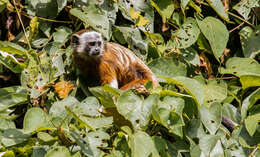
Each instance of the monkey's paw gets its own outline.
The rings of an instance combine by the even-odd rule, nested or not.
[[[143,86],[145,85],[141,85],[136,87],[133,89],[136,93],[137,93],[146,97],[150,95],[149,91]]]

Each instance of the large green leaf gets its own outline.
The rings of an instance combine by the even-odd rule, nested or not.
[[[67,114],[65,107],[67,106],[68,107],[73,107],[78,104],[79,104],[78,100],[74,97],[66,97],[66,98],[60,101],[53,102],[55,103],[53,105],[52,103],[51,109],[50,107],[49,114],[52,116],[57,117],[61,117],[65,118],[65,117]]]
[[[7,129],[15,129],[16,128],[15,124],[12,120],[1,118],[0,119],[0,131],[3,131]]]
[[[254,30],[250,27],[249,26],[245,27],[239,32],[241,43],[243,50],[244,56],[247,57],[253,58],[258,54],[260,53],[260,45],[258,43],[260,42],[259,33],[260,29],[260,25],[258,25]]]
[[[64,146],[55,146],[55,147],[49,150],[45,156],[46,157],[71,157],[69,150]]]
[[[151,95],[147,98],[145,100],[139,96],[138,96],[135,94],[130,90],[123,93],[122,94],[118,99],[116,103],[116,105],[118,112],[131,122],[135,130],[143,127],[147,125],[150,120],[151,115],[152,111],[152,105],[157,103],[158,99],[158,95]]]
[[[166,47],[169,48],[187,48],[189,47],[196,42],[199,36],[200,32],[199,28],[195,19],[190,17],[188,17],[185,22],[176,32],[172,33],[171,41],[170,39]]]
[[[252,136],[253,136],[255,132],[259,127],[260,117],[260,113],[252,115],[251,115],[246,118],[245,121],[245,126],[247,130],[251,137]]]
[[[38,129],[43,128],[47,128],[52,126],[50,122],[50,120],[47,114],[42,109],[38,108],[32,108],[28,110],[25,115],[23,125],[24,126],[23,128],[24,132],[30,133],[37,130]]]
[[[204,91],[203,87],[197,80],[185,77],[179,76],[171,78],[163,77],[161,78],[165,79],[168,83],[173,84],[174,84],[182,86],[186,91],[186,92],[192,96],[198,106],[203,104],[205,95],[204,96]]]
[[[116,26],[115,25],[113,34],[116,39],[122,44],[123,44],[127,43],[129,46],[129,48],[135,52],[135,54],[143,60],[145,60],[147,55],[148,47],[147,43],[144,41],[142,37],[139,29],[135,28],[125,27],[120,27]]]
[[[12,72],[17,73],[21,73],[24,69],[26,67],[25,63],[21,63],[14,57],[15,56],[6,52],[4,52],[0,50],[0,64],[4,65],[6,67],[12,71]]]
[[[58,14],[58,5],[60,10],[61,9],[61,5],[59,3],[59,6],[56,0],[30,0],[32,1],[28,1],[28,6],[27,13],[30,15],[35,16],[39,16],[49,18],[55,18]]]
[[[28,51],[19,45],[11,42],[5,41],[0,41],[0,51],[1,51],[12,54],[16,54],[21,56],[25,56],[27,52]]]
[[[130,136],[129,146],[131,149],[131,156],[134,157],[148,157],[154,150],[155,149],[153,141],[151,137],[146,133],[142,131],[137,131],[134,135]]]
[[[168,128],[170,132],[175,134],[181,137],[183,136],[182,133],[182,126],[184,126],[184,121],[182,115],[183,110],[184,106],[184,100],[180,98],[172,97],[168,96],[164,98],[163,101],[159,101],[159,103],[153,105],[153,110],[152,112],[153,118],[164,126]]]
[[[242,104],[241,112],[242,120],[242,121],[246,118],[247,112],[260,98],[260,88],[258,88],[258,89],[249,95],[249,96],[245,98]]]
[[[177,76],[186,76],[187,71],[186,68],[185,64],[182,63],[175,60],[173,59],[175,58],[160,58],[153,60],[148,66],[153,72],[153,73],[159,77],[162,76],[171,78]]]
[[[216,102],[220,102],[226,98],[227,96],[227,85],[224,81],[210,80],[206,83],[204,79],[203,79],[199,81],[202,85],[204,89],[205,96],[204,100],[204,104],[210,105],[211,103]]]
[[[201,120],[204,125],[210,133],[212,135],[214,135],[220,126],[222,118],[221,119],[222,113],[221,104],[217,102],[212,104],[211,104],[209,108],[204,107],[206,106],[201,106],[200,110],[200,114]]]
[[[10,86],[12,87],[0,88],[0,111],[3,111],[11,107],[21,104],[25,103],[29,100],[28,99],[27,91],[20,87],[16,86]]]
[[[252,8],[257,7],[259,6],[258,2],[260,1],[258,0],[241,0],[240,2],[236,4],[233,8],[234,9],[241,15],[243,16],[243,18],[247,20],[249,18],[249,14],[250,14]]]
[[[117,4],[118,4],[120,10],[124,17],[125,18],[131,21],[135,21],[130,17],[130,8],[132,8],[136,11],[140,12],[141,15],[149,20],[149,23],[144,27],[138,27],[143,31],[148,31],[153,33],[154,31],[154,11],[150,1],[144,0],[118,0]]]
[[[109,21],[105,12],[98,12],[98,8],[94,7],[88,8],[83,12],[80,10],[76,8],[74,8],[70,10],[70,14],[78,18],[82,21],[87,25],[89,25],[93,28],[98,31],[108,40],[110,39],[111,33],[111,28],[109,22]],[[94,10],[90,12],[87,9],[91,9]]]
[[[221,0],[207,0],[207,1],[210,5],[217,13],[220,17],[226,21],[230,22],[229,21],[229,19],[228,14],[227,14],[223,4]]]
[[[165,23],[167,19],[169,19],[171,16],[174,10],[174,5],[172,1],[170,0],[150,0],[151,3],[154,8],[155,8],[162,18],[163,23]]]
[[[232,57],[226,63],[226,68],[220,67],[222,68],[219,68],[220,73],[225,74],[232,74],[237,76],[240,77],[240,80],[244,89],[248,87],[256,86],[260,86],[260,64],[255,60],[250,58],[246,58]]]
[[[229,33],[226,27],[219,19],[212,17],[207,17],[201,21],[197,19],[197,22],[201,31],[205,37],[206,37],[209,42],[214,55],[218,61],[219,59],[219,57],[223,54],[227,44],[229,37]],[[219,0],[220,2],[221,4],[221,1]]]
[[[220,137],[219,137],[215,135],[206,135],[202,137],[201,138],[199,142],[200,148],[203,152],[204,152],[206,156],[210,156],[210,152],[212,151]]]
[[[2,144],[6,147],[8,147],[12,146],[17,145],[27,140],[28,140],[29,136],[29,135],[24,133],[20,130],[16,129],[8,129],[6,130],[5,130],[1,136],[1,140],[0,138]]]

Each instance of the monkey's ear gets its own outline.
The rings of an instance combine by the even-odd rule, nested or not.
[[[80,35],[76,34],[73,34],[71,38],[71,40],[73,47],[79,45],[80,43],[79,44]]]

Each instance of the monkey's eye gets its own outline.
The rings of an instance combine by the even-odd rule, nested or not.
[[[101,46],[101,41],[99,41],[97,42],[98,46]]]
[[[88,45],[91,46],[95,46],[95,42],[89,42]]]

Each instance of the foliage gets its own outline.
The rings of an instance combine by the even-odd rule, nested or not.
[[[176,156],[260,156],[260,123],[260,76],[259,53],[260,9],[258,0],[155,0],[33,0],[0,0],[0,12],[1,16],[0,27],[0,90],[0,156],[7,157],[21,156],[48,157],[62,156],[67,157],[94,156],[120,157],[127,156],[139,157]],[[106,86],[88,88],[88,84],[72,62],[72,50],[70,44],[70,35],[83,28],[91,28],[101,33],[106,41],[111,41],[119,43],[133,50],[135,54],[146,62],[159,79],[161,86],[153,90],[149,81],[145,86],[149,92],[149,96],[145,97],[132,90],[123,91]],[[223,117],[231,121],[231,126],[223,125]]]

